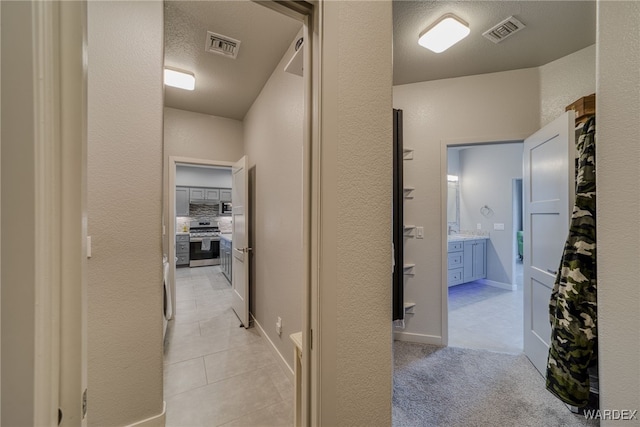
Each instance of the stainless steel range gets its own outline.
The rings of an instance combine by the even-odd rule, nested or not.
[[[206,219],[190,222],[190,261],[189,266],[192,267],[217,265],[220,264],[220,231],[217,223]]]

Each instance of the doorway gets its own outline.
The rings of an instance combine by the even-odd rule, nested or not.
[[[203,51],[197,54],[206,66],[194,71],[203,91],[214,92],[224,77],[229,79],[225,87],[231,94],[222,92],[207,97],[205,104],[185,104],[191,94],[167,88],[165,115],[165,153],[168,157],[167,213],[176,212],[175,188],[178,183],[175,166],[183,164],[212,167],[229,167],[246,155],[252,192],[249,224],[254,225],[250,253],[244,252],[255,268],[251,277],[260,284],[250,296],[252,316],[242,329],[232,307],[232,293],[221,265],[175,269],[176,314],[165,348],[165,398],[167,405],[167,424],[186,425],[216,425],[232,421],[248,425],[267,420],[274,425],[293,423],[293,350],[289,334],[302,330],[304,267],[302,247],[288,263],[288,269],[272,269],[282,258],[274,248],[292,246],[303,241],[304,220],[302,183],[307,169],[303,163],[306,82],[302,75],[303,45],[298,42],[306,32],[303,23],[252,2],[185,2],[178,4],[169,1],[165,6],[165,64],[186,69],[190,55],[182,56],[182,32],[197,28],[198,33],[236,41],[236,58]],[[260,34],[270,33],[272,25],[279,27],[267,51],[256,47],[264,41]],[[179,221],[166,220],[169,228],[167,247],[174,252],[173,238]],[[271,64],[261,81],[252,73],[266,63]],[[293,73],[289,67],[295,56],[300,60],[299,74]],[[282,50],[271,51],[278,37],[285,39]],[[237,270],[231,272],[233,280],[238,277]],[[244,399],[233,399],[240,392]],[[290,153],[286,158],[275,153]],[[233,227],[241,223],[233,218]]]
[[[518,254],[517,235],[522,229],[522,142],[501,142],[451,146],[447,146],[447,253],[443,255],[447,259],[448,327],[448,346],[481,349],[512,353],[521,353],[523,348],[523,311],[522,262]]]

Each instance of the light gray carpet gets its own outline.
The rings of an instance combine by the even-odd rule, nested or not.
[[[433,346],[396,341],[394,345],[394,362],[393,423],[394,427],[407,426],[445,426],[449,427],[466,426],[529,426],[533,427],[548,426],[598,426],[598,421],[586,421],[583,416],[572,414],[566,406],[545,389],[543,378],[524,356],[480,350]]]

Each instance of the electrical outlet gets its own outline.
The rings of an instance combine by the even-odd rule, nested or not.
[[[276,331],[279,336],[282,334],[282,321],[281,317],[279,317],[277,318],[276,327]]]
[[[482,227],[481,223],[477,223],[477,230],[481,230],[482,228]]]

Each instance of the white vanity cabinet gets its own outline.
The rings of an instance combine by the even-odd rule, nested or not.
[[[448,286],[452,286],[473,281],[479,279],[486,278],[486,238],[466,238],[459,238],[448,242]]]

